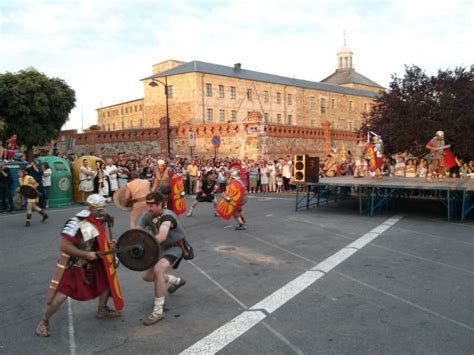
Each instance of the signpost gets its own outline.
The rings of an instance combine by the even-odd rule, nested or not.
[[[191,153],[191,157],[193,157],[193,147],[197,146],[196,145],[196,136],[195,132],[191,131],[189,132],[188,133],[188,146],[190,147]]]

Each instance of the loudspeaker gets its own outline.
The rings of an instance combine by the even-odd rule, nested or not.
[[[294,164],[294,182],[299,183],[315,183],[319,182],[319,157],[310,157],[304,154],[302,155],[295,155]]]
[[[306,162],[306,166],[305,177],[306,177],[305,182],[310,183],[318,183],[319,181],[319,166],[320,164],[319,157],[308,157]]]

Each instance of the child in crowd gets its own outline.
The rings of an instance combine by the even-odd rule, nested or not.
[[[282,191],[283,183],[283,179],[281,174],[280,173],[277,177],[277,191],[275,192],[280,193],[284,192]]]

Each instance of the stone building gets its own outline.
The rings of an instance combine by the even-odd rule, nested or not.
[[[352,51],[345,46],[337,53],[337,71],[321,82],[317,82],[286,77],[249,70],[239,63],[232,66],[218,65],[199,61],[185,62],[169,60],[153,65],[151,75],[143,79],[144,91],[143,98],[97,109],[98,118],[97,123],[101,130],[97,139],[93,139],[95,145],[109,134],[117,139],[123,136],[123,131],[140,132],[150,130],[158,132],[159,152],[167,154],[169,149],[172,154],[190,154],[189,132],[193,132],[195,154],[210,155],[217,154],[262,157],[286,154],[307,153],[321,155],[326,154],[333,147],[343,144],[349,148],[357,138],[356,130],[360,127],[364,113],[368,112],[378,92],[384,90],[381,86],[355,71],[353,67]],[[209,142],[215,134],[222,138],[218,150]],[[139,136],[145,141],[147,137]]]

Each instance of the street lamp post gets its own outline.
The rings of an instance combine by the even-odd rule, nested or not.
[[[150,80],[152,80],[149,84],[149,86],[154,87],[158,86],[157,82],[158,83],[162,84],[164,86],[166,103],[166,124],[167,142],[167,146],[168,158],[171,158],[171,153],[170,132],[170,127],[169,108],[168,99],[169,95],[169,91],[167,81],[167,77],[165,77],[165,82],[163,82],[157,79],[153,78]]]

